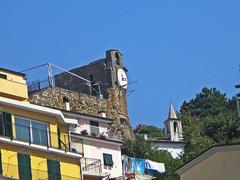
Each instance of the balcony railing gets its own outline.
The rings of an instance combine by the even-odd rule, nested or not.
[[[121,141],[122,139],[121,135],[116,133],[111,133],[113,132],[110,133],[109,131],[107,138],[108,139],[112,140]]]
[[[36,128],[25,126],[17,124],[6,124],[6,127],[4,131],[0,131],[0,136],[8,138],[12,140],[17,140],[19,141],[28,143],[30,145],[32,144],[44,146],[48,148],[52,148],[57,149],[64,150],[65,152],[69,152],[81,153],[83,152],[83,148],[82,141],[78,140],[70,143],[70,139],[68,134],[61,133],[57,133]],[[72,147],[72,143],[73,144],[78,146],[78,151],[76,152],[76,150]]]
[[[84,172],[92,173],[101,174],[102,172],[102,167],[101,160],[89,158],[84,158],[82,159],[81,160],[81,164],[83,173]]]
[[[67,180],[79,180],[79,178],[75,177],[58,174],[53,175],[50,177],[47,171],[45,171],[37,169],[31,169],[31,173],[30,175],[31,179],[38,180],[47,180],[49,179],[54,180],[58,180],[62,179]],[[19,179],[19,174],[21,173],[22,177],[23,176],[29,177],[29,171],[23,168],[19,168],[18,166],[10,164],[3,163],[2,166],[3,171],[2,175],[6,177],[8,177],[14,179]],[[81,177],[80,176],[80,171],[79,173],[77,176]],[[27,179],[29,179],[28,177]]]
[[[88,137],[92,137],[97,138],[104,140],[122,141],[122,139],[121,134],[114,133],[110,132],[105,132],[99,133],[95,134],[97,133],[92,133],[92,131],[90,131],[90,132],[85,129],[82,130],[82,129],[71,128],[70,131],[73,133]]]

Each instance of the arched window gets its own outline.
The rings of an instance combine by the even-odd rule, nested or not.
[[[178,126],[177,128],[178,125],[177,122],[174,122],[174,133],[178,132],[177,131]]]
[[[118,52],[115,52],[116,63],[119,65],[120,65],[120,56]]]

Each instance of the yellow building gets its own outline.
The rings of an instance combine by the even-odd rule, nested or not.
[[[176,172],[180,177],[181,180],[235,180],[240,179],[240,145],[224,145],[220,146],[215,146],[211,148],[194,159],[188,163],[179,168]]]
[[[82,158],[82,154],[78,150],[78,154],[71,146],[71,139],[69,135],[69,128],[78,124],[77,120],[64,117],[61,111],[28,103],[28,95],[25,77],[25,75],[21,73],[12,71],[6,69],[0,68],[0,174],[3,176],[15,179],[34,180],[44,180],[48,179],[53,180],[70,180],[81,179],[81,172],[80,159]]]

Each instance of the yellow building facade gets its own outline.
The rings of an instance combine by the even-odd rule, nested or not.
[[[61,112],[61,111],[31,104],[28,101],[28,96],[25,75],[20,73],[0,68],[0,173],[1,175],[15,179],[34,180],[42,180],[46,179],[55,180],[68,180],[81,179],[81,172],[80,159],[82,158],[82,154],[78,153],[71,148],[71,140],[69,131],[69,127],[77,125],[77,120],[65,118]]]

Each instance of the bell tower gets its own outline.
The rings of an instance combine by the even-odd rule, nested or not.
[[[164,123],[165,129],[165,133],[166,139],[173,141],[181,141],[183,140],[182,129],[182,124],[181,120],[178,119],[176,113],[172,104],[171,104],[169,109],[169,113],[168,118]]]

